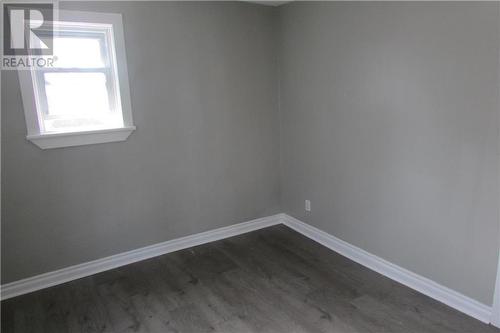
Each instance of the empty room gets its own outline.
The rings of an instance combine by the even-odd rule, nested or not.
[[[65,1],[8,1],[1,1],[1,312],[1,333],[117,332],[182,333],[213,332],[452,333],[500,333],[500,2],[496,1]]]

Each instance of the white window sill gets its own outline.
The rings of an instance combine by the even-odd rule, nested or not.
[[[27,139],[42,149],[46,149],[85,145],[112,142],[125,141],[136,128],[135,126],[128,126],[128,127],[90,131],[63,133],[32,135],[28,135]]]

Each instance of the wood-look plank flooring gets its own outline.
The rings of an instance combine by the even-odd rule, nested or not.
[[[1,302],[1,327],[3,333],[19,332],[187,332],[353,332],[424,332],[435,333],[458,332],[478,333],[499,331],[359,265],[283,226],[280,225],[165,255]]]

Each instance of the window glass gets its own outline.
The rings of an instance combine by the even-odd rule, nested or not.
[[[97,38],[71,37],[59,37],[54,39],[54,54],[57,58],[54,64],[55,67],[64,68],[101,68],[105,66],[104,56],[102,53],[101,44],[104,40]]]
[[[106,76],[102,73],[45,73],[45,89],[47,97],[48,113],[43,115],[45,131],[50,131],[89,130],[93,127],[97,129],[104,128],[111,128],[123,126],[121,114],[111,110],[106,85]]]
[[[118,102],[118,79],[115,73],[115,65],[106,41],[110,36],[105,35],[109,30],[97,30],[77,28],[73,31],[69,28],[64,27],[58,32],[59,36],[54,39],[54,55],[56,59],[54,67],[40,69],[36,74],[40,109],[38,117],[41,121],[40,128],[42,133],[73,132],[123,127],[123,120],[122,111]]]
[[[74,73],[45,73],[45,89],[47,97],[48,110],[47,114],[50,116],[90,116],[111,111],[109,103],[106,85],[106,76],[102,73]]]

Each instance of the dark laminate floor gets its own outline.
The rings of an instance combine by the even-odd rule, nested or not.
[[[492,327],[481,323],[412,290],[379,275],[307,239],[281,225],[166,255],[2,302],[2,332],[227,332],[472,332],[500,332]]]

